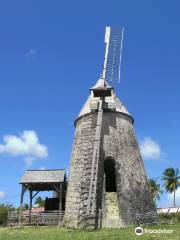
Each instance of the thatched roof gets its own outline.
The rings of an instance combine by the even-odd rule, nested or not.
[[[20,184],[27,183],[59,183],[64,181],[65,174],[65,170],[63,169],[59,169],[55,170],[27,170],[20,180]]]

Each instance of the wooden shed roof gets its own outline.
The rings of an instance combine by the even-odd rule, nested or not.
[[[57,169],[53,170],[27,170],[23,176],[22,177],[19,183],[21,184],[30,183],[59,183],[64,181],[65,175],[65,170],[63,169]]]

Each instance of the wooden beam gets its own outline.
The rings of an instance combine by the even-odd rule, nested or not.
[[[59,189],[59,210],[61,213],[62,209],[62,184],[60,184]]]
[[[40,191],[37,191],[32,197],[33,200],[34,198]]]
[[[59,187],[59,227],[61,224],[61,220],[62,206],[62,185],[60,182]]]
[[[55,184],[53,185],[55,190],[60,194],[60,189],[58,189],[58,188]],[[60,184],[61,186],[61,183]]]
[[[29,190],[30,198],[29,211],[29,223],[31,223],[31,219],[32,207],[32,202],[33,196],[32,198],[33,192],[32,190]]]

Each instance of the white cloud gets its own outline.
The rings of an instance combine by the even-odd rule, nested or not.
[[[155,141],[149,137],[145,137],[140,143],[140,147],[141,153],[144,159],[150,159],[155,160],[162,159],[162,152],[159,144]]]
[[[180,204],[180,188],[178,188],[175,193],[176,201],[176,205],[179,206]],[[174,193],[170,193],[172,194],[168,194],[168,199],[171,205],[173,205]]]
[[[37,50],[36,50],[32,48],[30,49],[25,53],[25,57],[28,59],[32,59],[32,60],[37,58]]]
[[[25,157],[25,161],[29,166],[32,165],[32,162],[37,159],[42,159],[47,157],[48,155],[48,150],[46,146],[42,144],[39,143],[39,140],[36,132],[32,130],[25,130],[24,132],[17,137],[18,136],[10,135],[5,135],[3,138],[4,144],[0,144],[0,154],[5,153],[9,154],[13,156],[23,156]]]
[[[5,197],[5,193],[4,192],[0,190],[0,199],[1,199]]]

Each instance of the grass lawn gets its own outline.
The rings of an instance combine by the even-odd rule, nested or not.
[[[95,239],[99,240],[103,239],[104,240],[132,240],[136,239],[145,240],[180,240],[180,223],[170,225],[166,225],[166,224],[154,226],[145,227],[145,229],[162,229],[173,230],[173,233],[157,233],[159,234],[151,233],[145,233],[141,236],[137,236],[134,232],[134,228],[130,227],[125,229],[104,229],[92,231],[79,230],[75,230],[55,227],[35,227],[5,228],[0,228],[0,240],[91,240],[95,240]]]

